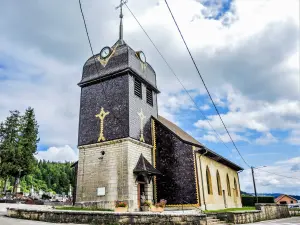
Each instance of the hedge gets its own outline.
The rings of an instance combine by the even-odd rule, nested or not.
[[[245,206],[255,206],[256,201],[257,201],[255,196],[242,196],[242,205]],[[274,203],[274,197],[270,196],[259,196],[258,199],[258,203]]]

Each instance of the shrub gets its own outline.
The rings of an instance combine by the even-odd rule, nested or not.
[[[155,205],[156,207],[160,207],[164,208],[166,206],[167,200],[161,199],[160,202],[156,203]]]
[[[256,201],[257,201],[255,196],[242,196],[242,205],[245,206],[255,206]],[[274,197],[270,196],[259,196],[258,199],[258,203],[274,203]]]
[[[115,204],[116,209],[118,207],[127,207],[127,203],[123,201],[116,201]]]
[[[147,206],[150,207],[152,203],[149,201],[145,201],[143,204],[143,206]]]

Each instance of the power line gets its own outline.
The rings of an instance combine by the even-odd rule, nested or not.
[[[98,65],[96,61],[96,60],[92,46],[89,35],[86,22],[83,11],[82,7],[81,0],[79,0],[79,4],[81,13],[83,20],[85,28],[86,33],[89,43],[90,48],[94,61],[94,62],[96,69],[97,73],[100,74],[98,69]],[[102,89],[105,99],[107,99],[107,97],[106,93],[104,89],[104,87],[102,87]],[[116,116],[115,115],[113,112],[111,112],[114,117],[120,122],[120,119]],[[106,101],[109,102],[111,101]],[[111,105],[110,106],[112,109]]]
[[[187,94],[196,107],[200,112],[204,118],[205,120],[216,134],[218,138],[224,145],[228,150],[229,148],[221,138],[217,131],[214,128],[205,115],[198,105],[192,97],[179,78],[176,74],[175,72],[163,55],[151,38],[141,24],[129,7],[125,2],[125,5],[129,11],[141,28],[152,44],[157,51],[168,67],[173,74],[181,85],[184,90]]]
[[[208,89],[200,72],[194,59],[186,42],[179,27],[169,6],[167,0],[165,0],[165,2],[167,6],[175,24],[179,32],[187,50],[191,58],[199,76],[200,76],[202,82],[211,100],[218,115],[223,125],[235,148],[240,156],[244,162],[248,167],[251,167],[246,161],[241,154],[231,136],[219,112],[219,111],[216,106]]]
[[[275,175],[282,177],[288,178],[291,179],[299,180],[300,182],[300,178],[292,177],[287,176],[276,173],[270,172],[259,168],[255,168],[257,169],[264,172]]]

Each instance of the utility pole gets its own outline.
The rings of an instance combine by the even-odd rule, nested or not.
[[[256,203],[258,203],[258,198],[257,194],[255,181],[254,172],[254,167],[251,166],[252,173],[253,183],[256,200]]]

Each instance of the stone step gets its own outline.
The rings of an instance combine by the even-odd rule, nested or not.
[[[229,225],[227,223],[218,219],[212,218],[207,218],[207,225]]]

